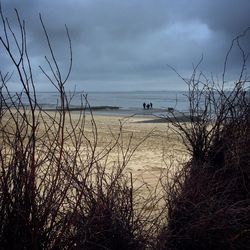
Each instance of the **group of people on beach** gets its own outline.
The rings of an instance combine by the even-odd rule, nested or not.
[[[153,108],[153,104],[151,102],[147,104],[144,102],[143,105],[143,109],[152,109]]]

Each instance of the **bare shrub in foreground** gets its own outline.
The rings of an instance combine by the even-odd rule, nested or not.
[[[123,143],[122,124],[118,134],[110,139],[110,143],[102,149],[98,148],[98,130],[91,111],[87,119],[86,112],[86,105],[89,110],[88,104],[83,97],[82,106],[77,119],[73,119],[70,107],[71,96],[66,95],[65,86],[72,68],[72,51],[70,37],[66,26],[66,31],[69,43],[69,64],[68,71],[64,77],[57,61],[49,36],[41,17],[40,19],[48,46],[50,57],[45,57],[49,71],[40,66],[40,68],[47,80],[55,87],[59,94],[58,107],[54,112],[45,111],[37,101],[35,82],[33,75],[33,66],[30,61],[27,45],[25,23],[21,20],[16,10],[16,16],[19,27],[18,33],[12,29],[1,8],[0,12],[3,30],[0,39],[2,47],[11,61],[23,90],[19,93],[11,93],[7,85],[12,75],[1,73],[0,105],[0,249],[116,249],[122,245],[124,249],[143,249],[149,246],[155,226],[148,226],[145,209],[147,204],[154,206],[156,202],[146,199],[141,205],[134,196],[140,191],[134,189],[132,175],[127,176],[124,169],[140,143],[132,146],[132,134],[127,144]],[[118,149],[117,157],[114,161],[110,155]],[[87,122],[92,127],[90,132],[85,130]]]
[[[249,218],[250,208],[250,155],[249,151],[250,135],[250,120],[248,78],[246,70],[247,62],[247,56],[240,44],[240,39],[245,36],[246,32],[234,39],[227,56],[224,69],[226,70],[228,56],[235,44],[239,49],[242,57],[242,67],[238,79],[234,84],[233,90],[225,90],[225,70],[223,75],[222,84],[218,86],[213,80],[209,81],[203,74],[198,72],[198,67],[196,67],[190,80],[186,82],[189,88],[189,94],[190,112],[189,117],[190,123],[181,123],[176,116],[172,120],[177,130],[183,139],[191,155],[191,160],[172,176],[172,181],[165,182],[166,204],[168,210],[167,223],[159,237],[157,249],[249,249],[250,239],[250,222]]]

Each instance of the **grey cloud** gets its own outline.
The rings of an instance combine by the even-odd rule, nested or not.
[[[15,26],[12,8],[17,8],[21,16],[25,18],[27,25],[28,42],[30,54],[35,64],[45,65],[43,56],[48,54],[48,49],[38,16],[41,13],[61,68],[66,71],[68,63],[68,47],[64,24],[68,25],[73,47],[73,70],[70,80],[80,88],[104,90],[106,89],[123,90],[152,88],[153,83],[154,88],[167,89],[176,87],[183,88],[176,75],[167,67],[168,63],[185,75],[189,75],[192,70],[192,63],[197,63],[203,53],[204,61],[200,68],[208,73],[220,74],[223,68],[224,59],[232,39],[250,24],[250,2],[246,0],[231,1],[225,0],[212,1],[208,0],[181,0],[177,1],[163,0],[130,0],[126,1],[106,0],[73,0],[69,1],[27,0],[20,1],[16,0],[11,1],[3,0],[2,4],[5,14],[11,17],[11,24]],[[240,63],[239,53],[234,50],[230,58],[229,70],[237,73],[237,67]],[[246,51],[250,51],[250,36],[245,36],[242,43]],[[47,88],[46,84],[41,84],[43,76],[37,73],[37,78],[40,83],[41,88]]]

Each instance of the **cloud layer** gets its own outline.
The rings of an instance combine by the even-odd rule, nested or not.
[[[51,1],[45,0],[15,0],[11,1],[3,0],[2,5],[4,13],[9,19],[14,28],[17,28],[14,18],[13,8],[17,8],[20,14],[26,21],[30,56],[36,69],[41,65],[45,65],[44,55],[48,55],[48,50],[38,15],[41,13],[52,42],[58,61],[64,71],[68,66],[68,47],[64,24],[68,26],[73,47],[73,69],[69,83],[69,88],[76,86],[78,90],[97,90],[101,91],[110,90],[139,90],[182,89],[184,85],[167,65],[173,66],[185,77],[190,75],[192,70],[192,63],[197,63],[203,54],[204,58],[201,68],[205,73],[221,74],[226,53],[233,38],[247,28],[250,24],[250,0],[220,0],[216,1],[206,0],[181,0],[177,1],[159,0],[130,0],[126,1],[106,0],[75,0],[63,1],[55,0]],[[238,52],[233,51],[230,60],[229,70],[233,79],[241,62]],[[34,70],[39,90],[52,90],[39,71]],[[10,70],[11,68],[2,49],[0,49],[1,70]],[[242,42],[246,52],[250,51],[250,36],[246,35]]]

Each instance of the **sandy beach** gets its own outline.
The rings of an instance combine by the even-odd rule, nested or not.
[[[174,171],[180,164],[187,161],[189,156],[181,139],[177,132],[174,131],[173,124],[162,119],[151,115],[141,115],[127,116],[107,114],[94,113],[93,117],[87,112],[85,118],[84,132],[91,141],[93,137],[93,125],[92,120],[93,118],[96,126],[97,142],[97,149],[99,152],[113,144],[120,132],[121,135],[119,143],[122,141],[124,150],[130,148],[129,153],[133,152],[132,156],[128,162],[125,169],[126,173],[132,173],[134,179],[145,182],[150,185],[154,186],[163,170],[169,167]],[[66,115],[66,127],[70,127],[70,122],[77,122],[79,118],[79,112],[71,111],[71,121],[68,115]],[[110,152],[109,165],[112,165],[111,161],[117,161],[117,146]],[[44,129],[43,122],[45,121],[51,124],[51,118],[44,114],[44,120],[39,129],[38,134],[44,133]],[[53,110],[47,113],[52,117],[56,114]]]
[[[96,123],[98,134],[98,147],[100,150],[110,143],[113,137],[119,133],[121,124],[122,124],[122,132],[125,149],[128,144],[129,138],[131,138],[131,148],[137,147],[133,155],[127,165],[126,170],[127,171],[132,173],[134,179],[138,179],[140,181],[144,181],[148,184],[154,186],[160,175],[167,165],[174,169],[179,163],[184,162],[188,159],[188,155],[183,143],[177,133],[173,131],[173,125],[152,116],[136,116],[126,117],[122,116],[102,115],[98,114],[93,116]],[[86,130],[91,130],[90,123],[87,122]],[[77,118],[77,113],[73,117]],[[115,152],[113,152],[114,156],[115,158]],[[87,121],[89,118],[87,115]]]

